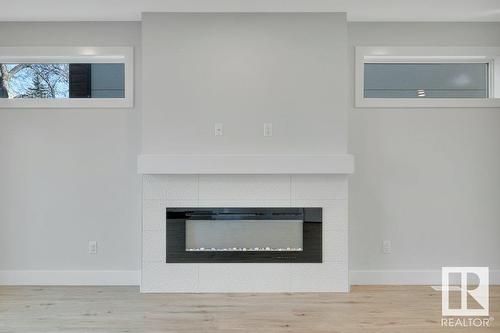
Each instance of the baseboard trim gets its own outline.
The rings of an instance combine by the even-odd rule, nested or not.
[[[353,285],[441,285],[441,270],[354,270],[350,272],[350,284]],[[500,285],[500,270],[490,270],[490,285]]]
[[[0,271],[0,285],[94,285],[105,286],[128,285],[139,285],[140,277],[140,271],[48,271],[35,270],[31,271]]]
[[[140,271],[47,271],[35,270],[33,271],[0,271],[0,285],[94,285],[105,286],[128,285],[140,285]],[[441,285],[441,270],[421,270],[417,271],[403,270],[354,270],[350,272],[350,285]],[[500,285],[500,270],[490,270],[490,285]]]

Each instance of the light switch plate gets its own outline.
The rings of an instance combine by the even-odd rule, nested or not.
[[[272,123],[264,123],[264,131],[263,133],[264,137],[272,137],[273,133],[273,130]]]
[[[391,254],[392,252],[392,246],[391,241],[387,240],[384,240],[382,246],[382,252],[385,254]]]
[[[221,123],[215,123],[214,126],[214,135],[217,136],[223,136],[223,124]]]
[[[97,254],[97,241],[89,241],[88,246],[88,253],[91,254]]]

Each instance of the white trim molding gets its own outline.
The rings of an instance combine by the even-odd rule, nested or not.
[[[350,284],[352,285],[441,285],[441,270],[353,270],[349,272]],[[490,284],[495,285],[500,285],[500,269],[490,269]]]
[[[140,271],[48,271],[34,270],[32,271],[0,271],[0,285],[90,285],[106,286],[129,285],[140,285]],[[441,270],[354,270],[349,272],[350,285],[441,285]],[[495,285],[500,285],[500,269],[492,269],[490,272],[490,284]]]
[[[6,98],[0,98],[0,108],[129,108],[134,106],[134,52],[133,47],[99,47],[84,46],[80,47],[0,47],[0,63],[109,63],[123,63],[125,67],[125,80],[124,84],[125,90],[125,98],[61,98],[57,99],[39,98],[12,99]]]
[[[144,154],[138,156],[138,173],[141,174],[352,174],[354,171],[354,157],[348,154],[336,155],[164,155],[160,154],[156,155]]]
[[[360,108],[429,108],[440,107],[469,108],[473,107],[496,108],[500,107],[500,47],[393,47],[381,46],[379,47],[356,47],[355,52],[355,107]],[[364,63],[387,63],[389,62],[410,63],[451,63],[455,62],[466,63],[489,63],[489,98],[364,98]]]
[[[25,270],[21,271],[0,271],[0,285],[94,285],[105,286],[128,285],[139,285],[140,279],[140,271],[55,271],[33,270],[28,271]]]

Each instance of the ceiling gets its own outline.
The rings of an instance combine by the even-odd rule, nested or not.
[[[347,12],[348,21],[425,21],[500,22],[500,0],[86,0],[82,1],[68,0],[0,0],[0,21],[137,21],[141,19],[141,12]]]

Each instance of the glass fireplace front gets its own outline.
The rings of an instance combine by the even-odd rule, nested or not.
[[[322,262],[322,208],[217,208],[167,208],[167,262],[185,263],[230,262]]]
[[[190,220],[186,222],[186,251],[302,251],[303,241],[303,220],[240,220],[236,223],[232,220]]]

